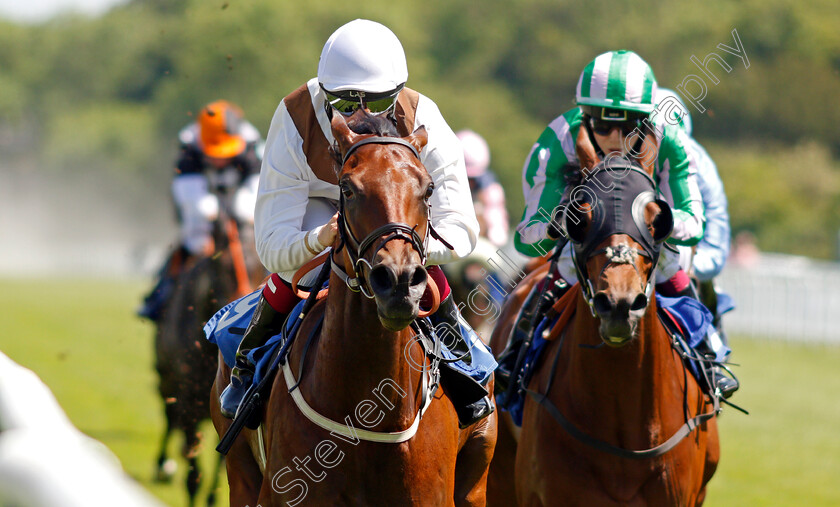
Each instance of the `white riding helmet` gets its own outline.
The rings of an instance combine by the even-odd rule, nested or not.
[[[408,75],[406,59],[402,45],[394,33],[382,24],[369,20],[357,19],[340,27],[329,37],[321,53],[318,69],[318,81],[324,89],[330,91],[343,91],[352,90],[370,93],[381,93],[395,90],[406,82]]]
[[[473,178],[480,176],[486,172],[489,166],[490,158],[489,146],[482,136],[471,130],[461,130],[455,134],[461,142],[465,161],[467,176]]]
[[[692,122],[689,111],[682,99],[672,90],[664,88],[658,88],[655,97],[655,103],[660,109],[662,113],[673,115],[670,121],[666,120],[667,123],[675,124],[682,127],[689,136],[692,136]],[[666,104],[665,103],[668,98],[675,99],[677,103],[673,105],[673,102]]]

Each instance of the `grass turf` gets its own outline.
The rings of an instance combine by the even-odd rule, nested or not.
[[[0,349],[19,363],[35,371],[50,388],[77,428],[103,442],[119,457],[126,472],[168,505],[186,505],[185,466],[179,455],[180,436],[169,443],[170,455],[179,460],[179,471],[171,484],[155,484],[152,479],[163,424],[162,403],[157,394],[153,354],[153,327],[132,315],[149,281],[1,279],[0,284],[0,306],[3,310],[3,331],[0,335]],[[800,506],[840,505],[840,489],[834,481],[840,474],[840,440],[834,432],[840,420],[840,376],[835,373],[840,360],[840,346],[804,345],[741,338],[732,340],[733,360],[742,364],[736,370],[743,387],[732,400],[751,411],[749,417],[727,407],[719,421],[722,450],[720,466],[710,485],[707,506]],[[212,473],[215,456],[215,433],[209,423],[202,428],[209,442],[202,451],[202,464],[205,477]],[[225,484],[220,491],[220,505],[227,505]]]

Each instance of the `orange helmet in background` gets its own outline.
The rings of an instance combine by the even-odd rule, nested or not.
[[[240,124],[244,116],[240,108],[224,99],[209,104],[202,109],[198,118],[201,146],[206,156],[217,158],[232,158],[242,153],[246,147],[246,142],[239,133],[240,129]]]

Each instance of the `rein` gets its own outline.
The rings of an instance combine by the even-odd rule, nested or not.
[[[548,386],[545,393],[541,393],[523,386],[524,391],[535,401],[545,409],[566,432],[580,442],[603,452],[620,457],[639,460],[657,457],[663,455],[671,450],[683,439],[692,433],[698,426],[715,417],[720,410],[719,402],[717,397],[713,397],[713,410],[696,416],[686,421],[673,435],[664,442],[651,448],[640,450],[627,449],[613,445],[591,436],[584,432],[563,416],[560,410],[548,397],[556,373],[565,333],[561,335],[547,384]],[[685,399],[687,396],[687,383],[683,394]]]
[[[237,287],[237,297],[243,297],[250,293],[252,289],[247,267],[245,260],[245,256],[239,234],[238,226],[233,218],[228,218],[226,225],[226,231],[228,238],[231,255],[233,263],[235,276]]]

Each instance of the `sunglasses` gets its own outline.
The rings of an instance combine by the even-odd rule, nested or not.
[[[626,137],[640,126],[640,120],[635,119],[620,121],[613,121],[594,118],[590,118],[590,125],[594,133],[603,136],[608,136],[613,129],[617,128],[621,129],[622,134]]]
[[[385,93],[369,93],[354,90],[337,92],[324,91],[326,95],[328,104],[334,109],[343,115],[348,116],[358,109],[367,109],[371,114],[378,115],[389,111],[393,109],[398,95],[403,86],[401,86],[396,89]]]

